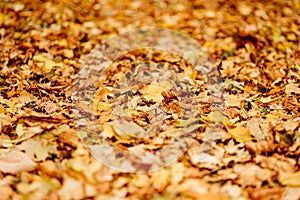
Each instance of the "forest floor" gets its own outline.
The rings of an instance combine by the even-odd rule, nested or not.
[[[262,1],[206,0],[184,1],[177,0],[153,1],[90,0],[86,1],[74,0],[27,0],[19,1],[1,0],[0,5],[0,173],[0,199],[63,199],[117,199],[188,199],[241,200],[245,199],[262,200],[300,200],[300,194],[300,32],[300,2],[296,0],[280,0]],[[74,120],[73,84],[77,77],[86,56],[99,44],[111,36],[126,31],[134,30],[143,27],[160,27],[177,31],[197,41],[210,56],[219,70],[224,83],[225,93],[225,102],[222,133],[204,159],[199,158],[201,146],[204,142],[203,132],[197,132],[190,147],[174,163],[156,171],[147,173],[131,173],[115,170],[94,159],[79,137],[82,133],[76,129],[78,121]],[[205,123],[201,124],[202,130],[213,120],[208,109]],[[112,134],[115,143],[119,138]]]

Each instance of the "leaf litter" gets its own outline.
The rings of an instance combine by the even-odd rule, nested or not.
[[[107,199],[273,199],[296,200],[300,198],[299,169],[300,146],[299,93],[300,64],[299,55],[299,0],[249,1],[238,2],[230,1],[134,1],[125,3],[121,1],[65,1],[55,2],[50,0],[42,3],[37,1],[4,1],[0,3],[0,58],[1,62],[0,87],[0,192],[2,199],[81,199],[86,198]],[[188,35],[197,40],[211,56],[220,70],[223,78],[226,92],[226,117],[218,120],[224,121],[224,132],[210,152],[206,152],[203,160],[199,146],[206,142],[201,133],[209,122],[219,115],[210,111],[204,87],[201,91],[202,99],[199,104],[201,115],[201,126],[190,149],[172,165],[154,173],[144,174],[128,174],[115,171],[94,160],[79,140],[77,134],[85,135],[84,131],[76,134],[73,118],[71,98],[71,86],[82,63],[82,57],[88,53],[99,43],[112,35],[128,30],[147,26],[155,26],[173,29]],[[141,133],[138,127],[151,123],[151,113],[148,108],[155,105],[157,101],[163,102],[165,111],[173,118],[168,122],[180,126],[188,126],[193,120],[185,120],[179,114],[178,101],[173,95],[168,82],[156,82],[135,90],[141,90],[143,96],[131,99],[132,105],[138,105],[142,110],[137,112],[133,110],[130,117],[136,118],[134,136]],[[110,122],[112,106],[108,100],[100,101],[111,92],[109,87],[104,87],[95,98],[99,116],[99,122],[109,138],[114,140],[118,145],[127,147],[132,141],[128,138],[123,138],[123,129],[126,123],[117,125]],[[141,150],[158,148],[167,142],[167,136],[173,132],[160,132],[161,136],[145,145],[135,147]],[[171,56],[160,55],[155,62],[165,62],[171,65],[178,59]],[[188,80],[195,80],[195,74],[187,68],[184,73]],[[119,93],[124,93],[128,88],[119,86]],[[114,75],[117,81],[122,75],[123,71]],[[130,66],[130,62],[124,61],[121,65]],[[166,92],[158,96],[156,92]]]

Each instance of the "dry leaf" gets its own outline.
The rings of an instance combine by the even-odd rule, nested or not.
[[[300,172],[292,173],[280,171],[279,174],[279,181],[282,185],[296,187],[300,187]]]
[[[6,126],[11,126],[11,123],[9,119],[5,114],[1,113],[0,114],[0,131],[2,131],[2,129]]]
[[[208,116],[209,120],[213,122],[222,122],[227,121],[226,115],[225,117],[222,113],[223,112],[218,111],[215,111],[211,112]]]
[[[15,174],[22,171],[30,171],[35,169],[36,167],[36,163],[26,154],[20,151],[12,150],[12,151],[6,154],[0,156],[0,171],[4,172],[5,173],[10,173]]]
[[[63,177],[63,185],[61,189],[60,189],[58,193],[60,198],[63,199],[67,200],[78,199],[83,199],[84,195],[84,193],[83,182],[75,178],[68,176],[70,175],[65,174]]]
[[[16,128],[16,132],[19,137],[21,137],[25,132],[23,129],[23,124],[21,123],[19,123]]]
[[[285,92],[288,94],[292,94],[292,93],[296,94],[300,94],[300,85],[299,84],[295,84],[291,83],[287,85],[286,86]]]
[[[165,169],[161,169],[161,170],[154,172],[151,174],[151,182],[154,187],[155,188],[159,191],[162,191],[170,182],[170,178],[171,172]]]
[[[4,14],[2,13],[0,13],[0,27],[4,21]]]
[[[236,138],[236,141],[240,142],[244,142],[251,141],[252,139],[249,129],[242,127],[239,127],[232,129],[228,132],[235,140]]]
[[[300,187],[287,187],[282,196],[282,199],[280,200],[299,200],[300,198]]]
[[[264,139],[264,135],[263,135],[259,125],[259,121],[260,122],[258,118],[252,118],[252,119],[248,121],[247,127],[249,130],[251,135],[255,137],[255,138],[260,140],[263,139]]]
[[[33,158],[35,157],[37,161],[44,161],[49,155],[49,153],[57,153],[56,147],[51,145],[47,144],[47,141],[30,139],[30,140],[25,141],[20,145],[17,147],[21,150],[23,150],[27,153],[26,154]]]
[[[270,188],[263,188],[253,189],[249,189],[249,193],[251,200],[277,200],[281,199],[282,194],[284,190],[283,188],[279,187],[274,187]],[[291,200],[290,198],[289,200]]]

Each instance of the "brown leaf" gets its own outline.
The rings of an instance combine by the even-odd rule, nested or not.
[[[276,200],[280,199],[284,190],[283,188],[263,188],[259,189],[249,189],[250,198],[253,200]]]
[[[256,161],[258,164],[259,162],[262,167],[272,169],[270,170],[277,171],[290,172],[294,172],[296,164],[296,162],[294,159],[283,156],[281,155],[275,154],[271,157],[258,155],[256,158]]]
[[[67,130],[59,134],[59,139],[60,141],[73,147],[78,147],[80,144],[80,140],[76,134],[73,130],[69,129],[70,130]]]
[[[262,141],[254,142],[246,142],[245,144],[245,148],[249,151],[253,153],[259,154],[264,153],[268,153],[273,151],[275,147],[275,146],[271,141],[261,140]]]

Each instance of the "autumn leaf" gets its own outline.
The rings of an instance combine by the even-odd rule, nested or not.
[[[25,132],[23,129],[23,124],[19,123],[16,128],[16,132],[19,137],[21,137]]]
[[[151,99],[157,102],[159,102],[163,100],[163,96],[160,94],[164,91],[168,90],[172,88],[172,84],[170,82],[166,81],[159,83],[152,83],[148,86],[146,88],[145,94],[145,98],[151,100]]]
[[[22,144],[18,146],[18,148],[25,151],[27,155],[28,155],[33,158],[36,157],[36,160],[39,161],[43,161],[48,157],[50,153],[56,153],[56,147],[48,144],[45,141],[41,140],[37,140],[31,139],[22,143]]]
[[[5,173],[10,173],[14,174],[18,173],[22,171],[30,171],[35,169],[37,165],[36,164],[28,155],[20,151],[14,150],[13,150],[8,153],[0,156],[0,171],[4,172]]]
[[[179,199],[212,200],[296,200],[300,199],[299,151],[300,143],[299,99],[300,91],[299,38],[299,12],[300,4],[299,0],[249,1],[218,0],[182,1],[131,1],[100,0],[90,1],[61,1],[47,0],[13,1],[0,1],[0,190],[0,199],[143,199],[160,200]],[[159,46],[175,46],[171,51],[164,48],[157,51],[141,49],[121,51],[129,38],[93,48],[115,34],[150,26],[168,28],[193,39],[210,55],[202,57],[202,50],[188,49],[183,53],[185,43],[180,40],[174,42],[168,37],[158,38]],[[161,166],[160,161],[169,159],[176,150],[163,147],[176,141],[182,136],[196,139],[183,155],[173,164],[151,173],[140,173],[136,174],[119,172],[92,158],[103,154],[117,165],[124,166],[130,171],[135,171],[137,163],[111,148],[116,145],[136,154],[152,152],[158,155],[160,147],[163,151],[159,159],[146,156],[146,162],[152,165],[151,169]],[[220,132],[209,133],[213,124],[225,124]],[[223,102],[219,112],[211,101],[217,97]],[[172,102],[162,94],[169,91],[176,93]],[[211,84],[220,83],[223,91],[218,93]],[[82,143],[91,140],[90,155]],[[76,81],[81,87],[78,93],[71,88]],[[143,34],[133,38],[143,46]],[[117,59],[112,62],[104,58],[106,53]],[[186,114],[181,111],[199,112],[200,116]],[[206,67],[214,64],[221,74]],[[181,50],[180,54],[172,54],[172,50]],[[113,45],[117,51],[108,52]],[[77,120],[79,114],[84,114],[84,118]],[[109,143],[100,143],[101,137]],[[97,124],[89,124],[95,118]],[[184,99],[192,96],[192,101]],[[89,71],[82,70],[86,65]]]
[[[236,141],[241,142],[245,142],[250,141],[254,138],[252,138],[250,132],[248,128],[241,127],[237,127],[237,128],[232,129],[228,132]]]
[[[2,13],[0,13],[0,26],[1,26],[4,20],[4,14]]]
[[[300,172],[293,173],[280,171],[279,176],[279,181],[282,185],[296,187],[300,187]]]
[[[286,85],[285,93],[286,92],[288,94],[294,93],[295,94],[300,94],[300,85],[298,84],[294,84],[293,83]]]

